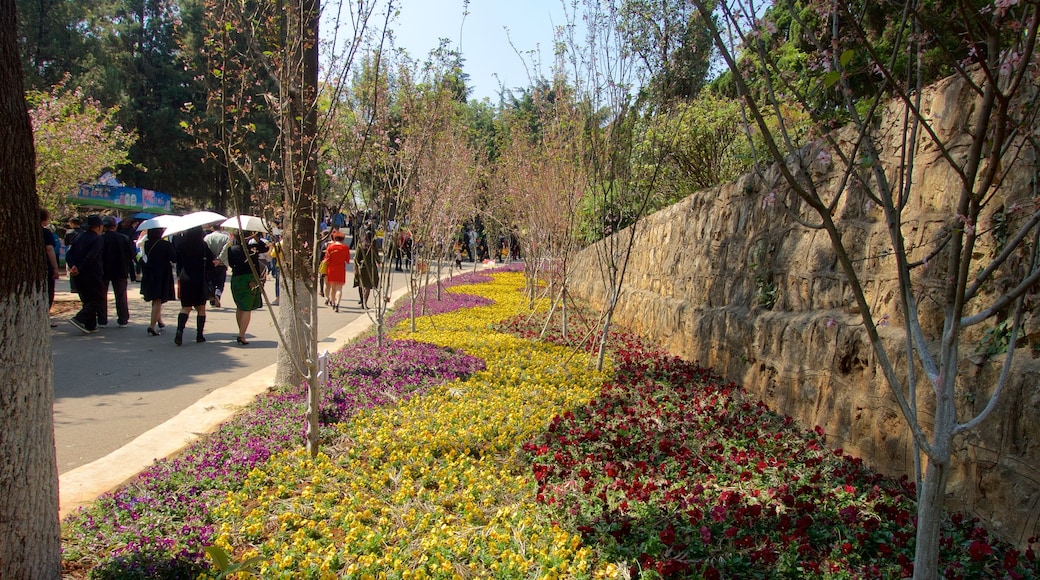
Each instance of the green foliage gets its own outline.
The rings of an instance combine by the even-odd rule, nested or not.
[[[768,310],[772,310],[776,303],[779,295],[779,291],[777,285],[770,277],[768,268],[762,265],[767,258],[767,242],[760,239],[753,252],[753,261],[749,267],[754,274],[755,292],[754,297],[755,303],[759,306]]]
[[[638,204],[639,200],[618,189],[623,185],[615,181],[596,185],[591,193],[583,197],[578,210],[579,218],[577,228],[577,237],[582,244],[590,244],[618,232],[631,225],[640,217]]]
[[[22,59],[25,87],[27,91],[49,91],[51,87],[61,84],[66,76],[71,76],[73,85],[84,86],[81,79],[97,63],[96,54],[100,47],[100,38],[94,34],[84,34],[76,25],[89,26],[93,19],[93,14],[100,9],[100,0],[54,0],[50,1],[28,0],[16,0],[19,49]]]
[[[33,91],[27,95],[36,150],[36,185],[41,206],[57,214],[64,209],[67,196],[81,182],[91,182],[109,168],[117,168],[129,163],[128,150],[136,140],[136,135],[124,129],[115,122],[116,108],[105,109],[96,101],[86,96],[79,90],[68,90],[61,83],[48,93]]]
[[[772,310],[776,303],[778,296],[778,289],[776,285],[773,281],[766,279],[763,275],[756,274],[755,279],[756,288],[755,299],[758,305],[768,310]]]
[[[235,574],[240,578],[246,578],[253,577],[258,570],[258,564],[262,561],[259,556],[255,556],[238,563],[233,563],[229,554],[220,547],[211,545],[205,547],[206,554],[211,558],[218,569],[220,573],[214,578],[221,580]]]
[[[627,48],[637,54],[642,65],[649,70],[651,77],[647,90],[653,101],[662,104],[695,97],[703,86],[709,70],[713,48],[711,39],[700,19],[700,15],[691,3],[680,0],[651,1],[647,0],[623,0],[621,8],[620,32],[628,44]]]
[[[198,36],[204,14],[194,9],[195,0],[56,0],[45,2],[18,0],[19,12],[24,14],[22,59],[29,89],[49,93],[60,83],[81,88],[84,95],[98,102],[103,109],[115,109],[114,122],[138,136],[128,150],[129,162],[122,167],[118,177],[126,183],[188,197],[207,198],[213,189],[211,179],[207,179],[199,167],[200,152],[194,148],[194,141],[180,126],[192,119],[182,109],[186,103],[194,102],[202,89],[191,62],[195,53],[182,50],[189,44],[179,42],[184,36]]]
[[[230,212],[233,207],[251,207],[250,198],[277,181],[278,158],[276,153],[278,140],[277,116],[266,96],[278,94],[277,87],[267,68],[250,47],[254,41],[253,28],[234,7],[218,0],[183,0],[184,23],[180,37],[186,66],[198,72],[199,94],[185,102],[184,109],[190,120],[182,128],[197,143],[196,156],[202,158],[202,167],[214,177],[216,187],[209,186],[212,207]],[[257,20],[256,40],[262,53],[269,51],[271,19],[262,15],[259,11],[250,14]]]
[[[698,190],[730,181],[751,168],[752,164],[751,144],[741,116],[738,102],[704,93],[695,99],[679,102],[657,114],[649,120],[636,150],[638,172],[647,179],[656,170],[660,173],[657,183],[660,194],[657,205],[661,206],[673,203]]]
[[[465,108],[466,125],[469,129],[471,146],[475,150],[482,153],[489,162],[493,162],[498,159],[501,146],[500,142],[502,129],[494,108],[486,98],[481,101],[471,100]]]
[[[836,126],[849,120],[846,97],[855,103],[888,94],[892,88],[879,68],[871,64],[875,59],[886,64],[892,77],[898,79],[910,78],[919,70],[922,83],[927,84],[948,75],[973,57],[968,45],[958,39],[972,37],[985,38],[986,32],[968,30],[955,14],[959,4],[945,0],[922,2],[913,18],[895,17],[889,11],[902,8],[861,0],[830,6],[804,0],[795,0],[788,3],[775,3],[767,10],[756,33],[745,38],[740,66],[747,71],[757,66],[755,74],[748,74],[750,90],[761,95],[772,91],[788,103],[800,98],[800,104],[818,118]],[[921,50],[913,56],[906,49],[908,38]],[[729,88],[729,77],[717,79],[716,89]],[[983,10],[988,3],[975,0],[973,10]],[[863,37],[869,42],[872,53],[865,50]],[[915,18],[921,23],[915,31]]]
[[[986,330],[975,351],[987,358],[1006,353],[1010,342],[1011,326],[1010,320],[1005,320]]]

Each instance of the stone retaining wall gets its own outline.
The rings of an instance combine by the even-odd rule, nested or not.
[[[789,414],[806,427],[823,426],[832,445],[862,458],[879,471],[895,476],[913,474],[912,444],[901,413],[876,365],[875,358],[825,231],[807,229],[790,216],[812,217],[783,187],[777,171],[762,177],[746,176],[737,182],[702,191],[646,219],[640,225],[615,320],[623,326],[652,339],[676,355],[714,368],[719,374],[738,383],[779,412]],[[979,430],[959,439],[949,488],[948,507],[977,514],[998,534],[1020,545],[1040,531],[1040,365],[1028,346],[1017,350],[1015,372],[999,409]],[[852,190],[837,211],[847,244],[854,252],[876,319],[889,315],[882,334],[898,354],[902,337],[895,272],[883,249],[889,247],[882,211]],[[922,147],[915,176],[915,196],[906,212],[904,235],[913,256],[924,257],[950,219],[957,184],[934,148]],[[971,121],[970,90],[954,78],[937,84],[925,97],[926,111],[942,120],[940,130],[955,143],[959,129]],[[980,363],[971,345],[966,346],[960,397],[973,397],[980,408],[999,373],[1002,355]],[[606,284],[602,281],[594,246],[573,262],[570,290],[599,307],[605,299]],[[1004,189],[1005,204],[1031,197],[1031,174],[1012,178]],[[921,300],[926,332],[937,334],[942,322],[935,300]],[[926,294],[935,287],[938,265],[921,268],[914,285]],[[840,177],[833,167],[813,167],[818,182],[833,185]],[[789,204],[790,212],[768,202],[770,191]],[[918,398],[927,417],[927,396]],[[903,133],[890,130],[893,145]],[[894,362],[905,369],[905,355]],[[981,327],[972,338],[982,339]]]

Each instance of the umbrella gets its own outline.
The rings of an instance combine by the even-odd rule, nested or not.
[[[174,224],[167,226],[163,234],[164,237],[169,236],[189,230],[195,227],[200,227],[223,221],[226,217],[218,213],[206,211],[198,211],[181,216]]]
[[[144,212],[140,212],[131,216],[131,219],[138,219],[145,220],[150,219],[156,217],[155,214]]]
[[[239,229],[245,231],[268,232],[271,230],[263,219],[259,217],[250,215],[239,215],[229,218],[221,223],[222,227],[230,229]]]
[[[180,216],[172,215],[161,215],[155,217],[149,218],[138,225],[137,231],[142,231],[155,228],[162,228],[164,229],[173,225],[178,222],[181,218]]]

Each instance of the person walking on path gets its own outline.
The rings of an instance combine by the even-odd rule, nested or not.
[[[87,229],[77,236],[67,255],[70,278],[75,279],[76,288],[82,303],[81,310],[69,322],[84,333],[96,333],[99,316],[105,307],[106,293],[103,278],[103,268],[102,255],[104,242],[101,237],[102,223],[101,216],[92,215],[87,218]]]
[[[196,342],[205,342],[204,331],[206,319],[206,305],[209,296],[210,280],[215,258],[209,247],[205,242],[203,230],[199,226],[185,231],[176,250],[177,258],[176,265],[178,288],[178,297],[181,304],[174,341],[177,346],[182,345],[184,331],[192,309],[196,310]]]
[[[326,284],[327,272],[323,272],[320,265],[319,267],[318,276],[318,284],[320,297],[326,297],[325,304],[330,306],[331,302],[326,291]],[[328,246],[331,242],[330,236],[330,232],[322,232],[319,238],[319,250],[324,257],[324,255]]]
[[[45,259],[48,272],[48,301],[49,311],[55,301],[56,281],[60,276],[57,258],[58,252],[58,247],[60,243],[57,237],[49,228],[50,214],[48,210],[41,208],[39,213],[42,231],[42,239],[44,246]],[[54,328],[58,325],[52,321],[49,327]]]
[[[113,216],[106,216],[102,219],[104,231],[101,237],[104,243],[102,256],[105,293],[105,304],[99,315],[99,325],[106,326],[108,322],[107,299],[107,291],[110,284],[114,298],[117,316],[117,323],[120,328],[125,328],[129,322],[129,310],[127,294],[128,280],[135,251],[133,243],[126,235],[116,231],[117,222]]]
[[[228,251],[228,262],[232,272],[231,283],[232,295],[236,305],[236,320],[239,332],[235,342],[241,345],[249,345],[245,337],[251,318],[251,312],[261,308],[263,304],[262,297],[261,282],[258,276],[262,270],[260,264],[259,255],[267,250],[266,245],[261,242],[257,244],[248,244],[243,243],[241,232],[235,232],[232,243]]]
[[[226,284],[228,265],[228,248],[230,244],[230,235],[219,225],[215,225],[212,232],[205,236],[204,240],[216,258],[211,279],[210,300],[210,305],[217,308],[221,308],[221,297]]]
[[[368,309],[368,300],[371,290],[377,287],[379,278],[377,250],[373,242],[371,230],[365,230],[362,234],[354,259],[354,285],[359,291],[359,303],[364,309]]]
[[[73,217],[68,220],[66,229],[62,239],[66,254],[66,267],[69,268],[68,259],[68,254],[73,244],[78,236],[83,233],[84,229],[81,220],[77,217]],[[77,293],[76,280],[70,274],[69,278],[70,288],[70,292]]]
[[[131,247],[134,251],[132,252],[136,255],[135,243],[138,237],[135,227],[139,221],[129,218],[119,221],[116,231],[125,236],[131,241]],[[129,265],[128,272],[130,282],[138,282],[139,278],[136,261],[132,259]]]
[[[177,258],[174,246],[168,241],[162,238],[163,228],[153,228],[148,230],[142,249],[140,260],[142,273],[141,284],[141,293],[144,300],[151,303],[150,323],[147,331],[149,336],[158,336],[165,325],[162,319],[162,304],[176,298],[174,287],[173,264]]]
[[[350,262],[351,256],[349,247],[343,242],[345,235],[338,230],[332,232],[332,242],[327,246],[324,259],[327,263],[326,277],[330,304],[335,312],[339,312],[339,305],[342,293],[342,289],[346,280],[346,264]]]
[[[269,246],[269,251],[270,261],[268,264],[268,272],[273,278],[274,282],[275,296],[271,304],[275,306],[280,304],[280,279],[281,265],[283,261],[282,242],[280,238],[272,237]]]

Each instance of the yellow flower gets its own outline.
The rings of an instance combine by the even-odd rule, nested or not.
[[[347,452],[310,461],[303,450],[274,456],[268,464],[251,472],[243,488],[255,493],[229,494],[218,538],[231,548],[238,537],[254,543],[283,574],[311,571],[315,574],[338,573],[354,578],[453,578],[463,569],[473,576],[527,577],[568,575],[602,578],[617,576],[615,567],[595,562],[594,553],[581,546],[580,538],[552,526],[534,501],[534,483],[529,473],[515,463],[521,445],[544,429],[553,416],[591,400],[607,375],[591,372],[588,357],[557,346],[528,341],[489,330],[491,324],[528,310],[521,273],[497,274],[492,282],[452,290],[491,297],[494,304],[419,320],[417,333],[396,332],[402,337],[459,349],[486,360],[486,369],[463,380],[444,384],[399,405],[368,410],[337,429],[352,444]],[[295,571],[293,554],[311,554]],[[333,557],[340,563],[337,571],[328,563]],[[278,521],[278,529],[265,524]]]

